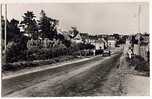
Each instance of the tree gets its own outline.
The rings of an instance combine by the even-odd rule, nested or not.
[[[134,34],[131,38],[131,41],[130,41],[132,45],[133,46],[135,45],[133,44],[138,44],[138,38],[137,40]]]
[[[6,33],[7,43],[9,42],[18,40],[19,37],[18,37],[20,34],[20,30],[18,26],[19,22],[19,21],[15,19],[11,19],[9,23],[8,19],[7,21],[6,25],[7,23],[6,29],[7,35]],[[4,30],[5,26],[5,21],[3,17],[3,15],[1,20],[2,24],[2,38],[4,41],[5,32],[5,28]]]
[[[57,32],[56,28],[55,28],[58,22],[58,20],[47,17],[44,11],[45,10],[41,10],[40,15],[41,15],[40,20],[38,20],[39,29],[40,35],[42,38],[47,38],[52,39],[56,36]]]
[[[36,20],[35,19],[36,16],[34,15],[32,11],[27,11],[25,14],[24,12],[23,21],[20,22],[22,23],[20,23],[23,28],[25,31],[25,33],[29,34],[30,37],[34,39],[36,39],[38,35],[37,32],[38,34],[38,29]]]
[[[5,21],[3,16],[1,16],[1,24],[2,28],[1,33],[2,31],[2,38],[4,41],[4,36],[5,28],[4,30],[5,26]]]
[[[20,38],[20,35],[21,37],[19,26],[18,28],[19,21],[15,19],[12,19],[8,24],[7,37],[8,42],[9,41],[13,41],[17,42]]]
[[[116,38],[115,39],[119,40],[120,39],[120,35],[118,34],[114,34],[112,35]]]

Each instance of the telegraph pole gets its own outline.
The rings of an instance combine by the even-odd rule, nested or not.
[[[138,28],[139,34],[138,41],[139,51],[139,55],[141,55],[140,50],[140,42],[141,44],[140,40],[141,32],[140,25],[140,21],[141,9],[141,5],[139,5],[138,10]]]
[[[141,5],[139,5],[138,8],[138,32],[140,33],[141,32],[140,29],[140,19],[141,9]]]
[[[0,4],[0,46],[2,44],[2,4]],[[2,46],[1,46],[1,49],[2,49]],[[1,50],[1,53],[2,53],[2,50]],[[2,54],[1,55],[2,55]]]
[[[2,34],[2,4],[0,4],[0,34]],[[0,38],[2,38],[1,35]]]
[[[5,47],[5,51],[6,51],[7,45],[7,4],[5,4],[5,34],[4,32],[5,36],[4,35],[5,38],[4,43]]]

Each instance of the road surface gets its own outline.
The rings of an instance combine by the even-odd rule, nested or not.
[[[19,97],[44,96],[71,96],[86,95],[90,95],[89,91],[99,86],[98,83],[99,82],[103,80],[102,78],[116,65],[122,52],[118,52],[108,57],[97,56],[93,58],[86,60],[70,64],[66,64],[62,66],[42,70],[29,73],[21,75],[17,75],[3,78],[2,81],[2,96],[12,97]]]

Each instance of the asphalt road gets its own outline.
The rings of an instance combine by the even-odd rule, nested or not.
[[[109,71],[111,67],[115,64],[117,59],[120,57],[120,53],[116,53],[109,57],[105,57],[99,56],[92,58],[89,60],[87,60],[79,62],[66,65],[63,65],[63,66],[45,70],[40,71],[17,76],[5,79],[2,79],[2,96],[14,97],[25,96],[23,97],[36,96],[74,96],[79,94],[77,93],[83,93],[78,91],[82,90],[82,89],[77,87],[84,87],[86,88],[86,86],[93,83],[94,79],[100,75],[104,76],[107,73],[103,71]],[[96,84],[95,83],[92,88],[94,88],[94,85],[98,85]],[[85,86],[83,84],[84,81]],[[73,88],[73,86],[75,87],[77,88]],[[102,73],[101,71],[102,69]]]

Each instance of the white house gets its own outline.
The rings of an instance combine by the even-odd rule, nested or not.
[[[103,39],[100,39],[96,40],[94,44],[96,49],[96,50],[103,49],[104,49],[104,45],[105,43]]]
[[[79,33],[70,41],[77,43],[82,43],[83,42],[81,37]]]
[[[108,45],[110,48],[114,48],[116,44],[116,40],[112,39],[108,40]]]

